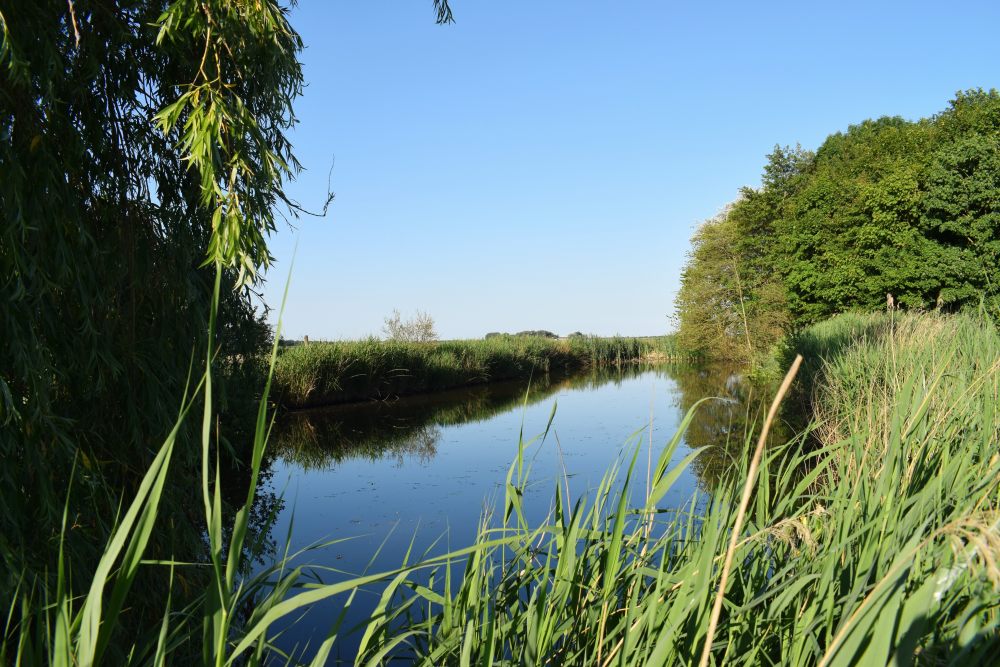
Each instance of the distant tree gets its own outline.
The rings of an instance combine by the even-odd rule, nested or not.
[[[517,333],[514,335],[521,337],[535,337],[554,338],[558,338],[558,335],[550,331],[544,330],[525,330]]]
[[[417,311],[411,318],[403,319],[398,309],[394,309],[392,314],[384,319],[383,333],[390,340],[408,342],[431,342],[438,339],[433,318],[424,311]]]

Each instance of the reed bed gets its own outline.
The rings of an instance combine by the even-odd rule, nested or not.
[[[576,337],[558,340],[527,336],[498,336],[483,340],[464,340],[427,343],[413,343],[372,339],[296,345],[281,352],[274,370],[275,398],[288,408],[300,408],[421,393],[490,382],[526,378],[552,372],[566,372],[592,366],[641,362],[662,362],[680,359],[673,336],[639,338],[619,337]]]
[[[273,644],[277,621],[292,621],[314,602],[337,597],[347,609],[361,591],[374,587],[380,603],[364,627],[356,665],[384,665],[398,659],[421,665],[722,665],[991,664],[1000,654],[1000,462],[996,405],[1000,388],[1000,337],[991,323],[963,317],[908,316],[870,322],[873,334],[830,347],[826,360],[812,365],[813,396],[824,408],[811,428],[783,444],[751,451],[755,434],[746,433],[746,455],[711,495],[676,509],[659,505],[683,470],[705,450],[683,451],[683,434],[697,414],[697,404],[657,455],[645,493],[635,494],[645,440],[639,433],[593,495],[573,499],[555,479],[549,517],[533,524],[523,503],[535,448],[552,446],[545,433],[534,440],[521,439],[495,512],[485,517],[476,543],[438,556],[407,555],[396,570],[353,577],[331,570],[294,568],[288,551],[272,566],[251,576],[241,562],[254,486],[233,522],[224,530],[212,446],[212,408],[209,373],[184,402],[181,418],[201,401],[204,422],[202,495],[209,559],[201,565],[142,559],[156,519],[174,445],[168,437],[113,534],[83,595],[71,594],[72,564],[60,559],[56,587],[25,586],[10,606],[0,645],[0,663],[27,665],[166,664],[194,654],[203,665],[294,663]],[[140,569],[153,570],[177,588],[187,571],[206,571],[210,583],[192,604],[177,605],[166,599],[162,621],[145,636],[122,635],[117,621],[127,612],[131,587]],[[324,665],[343,631],[341,614],[302,662]],[[258,471],[269,431],[264,394],[257,422],[252,469]],[[853,325],[844,318],[811,331],[817,345]]]
[[[909,316],[859,318],[849,315],[821,325],[804,334],[813,347],[825,347],[828,358],[812,363],[815,404],[822,407],[809,432],[763,453],[758,475],[749,474],[750,433],[742,465],[715,491],[707,509],[692,503],[682,511],[659,510],[656,505],[677,475],[699,452],[693,452],[671,469],[679,435],[662,451],[645,504],[635,507],[627,501],[636,482],[637,443],[620,470],[610,472],[594,498],[573,501],[555,483],[552,513],[544,523],[529,526],[521,503],[529,469],[520,458],[509,474],[503,511],[484,522],[475,554],[464,561],[464,575],[455,583],[444,569],[431,586],[396,580],[364,648],[372,658],[387,647],[417,664],[566,664],[581,665],[712,664],[781,665],[992,664],[1000,655],[1000,470],[998,404],[1000,337],[991,323],[965,317]],[[719,626],[710,632],[712,604],[721,595]],[[736,501],[745,490],[750,500],[744,523]],[[735,566],[728,577],[721,576],[727,556]]]

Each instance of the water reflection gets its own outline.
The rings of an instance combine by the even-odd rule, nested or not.
[[[344,405],[289,413],[277,423],[271,452],[305,470],[324,469],[351,459],[394,459],[401,466],[406,456],[425,464],[436,455],[443,427],[486,421],[521,407],[533,405],[564,390],[594,390],[606,384],[615,385],[653,369],[643,366],[626,366],[617,368],[594,369],[589,372],[563,376],[547,374],[529,381],[503,382],[393,400]]]
[[[755,444],[770,398],[767,389],[746,379],[742,369],[736,366],[707,364],[696,366],[679,366],[671,368],[671,374],[677,385],[678,406],[685,412],[702,398],[715,397],[702,403],[685,436],[686,444],[692,448],[708,447],[693,463],[702,490],[709,492],[716,488],[725,476],[738,469],[742,458],[748,456],[750,447]],[[787,436],[785,425],[779,421],[772,426],[769,442],[780,442]]]
[[[532,482],[525,491],[525,506],[531,522],[542,521],[550,509],[553,483],[566,473],[573,498],[595,491],[610,466],[630,456],[635,443],[625,448],[629,436],[639,432],[643,448],[651,441],[650,459],[674,435],[684,411],[705,395],[723,398],[702,405],[672,463],[677,464],[693,447],[712,445],[677,481],[660,506],[680,508],[707,493],[743,451],[744,434],[757,415],[752,392],[733,367],[629,366],[566,376],[547,375],[527,382],[500,383],[385,402],[317,409],[285,415],[276,425],[270,448],[275,472],[271,487],[287,492],[288,507],[279,514],[274,535],[292,535],[292,550],[326,539],[349,538],[330,549],[310,553],[309,561],[354,574],[396,568],[407,551],[441,550],[471,543],[482,516],[502,494],[505,475],[516,454],[519,432],[527,439],[544,431],[555,403],[558,408],[548,441],[532,449]],[[337,601],[318,605],[308,620],[284,629],[288,649],[328,630],[329,619],[339,612]],[[352,623],[362,621],[367,605],[359,601],[350,612]],[[349,657],[357,638],[346,637],[337,646]],[[644,478],[647,455],[641,455],[638,476]],[[641,495],[645,485],[637,484],[633,491]]]
[[[690,448],[708,447],[693,464],[702,490],[709,493],[739,462],[760,425],[769,400],[766,390],[747,381],[740,366],[704,364],[700,365],[636,366],[597,369],[567,376],[546,375],[529,381],[504,382],[394,400],[344,405],[285,414],[276,426],[271,452],[303,470],[323,470],[350,460],[390,460],[400,467],[408,457],[425,464],[436,456],[444,427],[487,421],[518,408],[534,405],[564,390],[592,391],[608,384],[617,385],[646,373],[668,378],[674,385],[674,403],[684,414],[699,400],[709,397],[713,399],[702,402],[683,439]],[[785,438],[783,423],[774,424],[772,439]]]

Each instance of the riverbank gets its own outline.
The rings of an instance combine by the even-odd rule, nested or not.
[[[289,410],[423,393],[493,382],[527,378],[552,372],[568,372],[594,366],[633,363],[663,363],[682,359],[673,336],[651,337],[576,337],[564,339],[512,336],[498,336],[483,340],[466,340],[426,343],[409,343],[371,339],[358,341],[318,342],[284,349],[278,357],[274,369],[274,398]]]
[[[630,465],[624,491],[613,491],[614,469],[596,496],[576,505],[554,484],[553,512],[541,526],[527,523],[523,502],[529,481],[518,460],[508,476],[505,510],[483,528],[461,583],[399,596],[368,632],[379,639],[365,649],[371,653],[413,633],[425,638],[413,663],[487,662],[490,655],[510,655],[513,662],[578,664],[693,664],[704,654],[703,664],[989,664],[1000,649],[1000,476],[1000,417],[1000,336],[992,322],[967,316],[895,315],[842,315],[803,331],[795,345],[812,356],[799,379],[813,411],[807,429],[786,444],[765,449],[757,476],[749,465],[757,434],[745,433],[745,452],[705,507],[660,512],[657,507],[683,467],[700,455],[697,450],[678,463],[677,439],[664,448],[648,486],[646,506],[627,509]],[[426,620],[402,622],[411,605],[432,610]]]
[[[166,439],[101,560],[84,598],[73,596],[61,582],[80,566],[60,561],[59,587],[26,591],[12,607],[0,645],[0,662],[116,664],[119,649],[135,657],[129,664],[159,663],[201,648],[220,662],[258,664],[283,653],[270,643],[324,599],[345,610],[361,589],[378,591],[377,608],[364,622],[356,663],[491,664],[498,655],[511,664],[713,664],[717,665],[992,664],[1000,653],[1000,359],[1000,336],[993,321],[968,316],[898,315],[841,315],[804,331],[795,344],[813,357],[800,378],[812,409],[810,425],[796,437],[762,450],[759,468],[751,464],[760,427],[727,435],[737,445],[730,474],[682,507],[667,501],[686,467],[704,455],[704,449],[686,450],[682,438],[701,406],[694,406],[672,440],[654,451],[642,432],[628,443],[621,463],[585,498],[570,497],[563,479],[549,479],[554,496],[546,500],[530,476],[537,447],[557,447],[557,437],[520,441],[498,504],[489,503],[477,539],[448,553],[408,551],[397,569],[352,577],[339,568],[296,567],[285,553],[250,576],[240,575],[257,488],[251,484],[244,509],[227,519],[208,462],[201,483],[211,560],[197,565],[148,559],[147,542],[158,514],[175,438]],[[161,625],[130,635],[128,593],[139,572],[175,587],[188,586],[193,571],[212,579],[196,603],[168,601]],[[319,654],[312,664],[323,664],[347,628],[341,612],[315,640]],[[263,407],[257,421],[251,472],[257,480],[270,427]],[[209,462],[211,431],[206,426],[202,451]],[[205,401],[204,424],[212,424],[212,403]]]

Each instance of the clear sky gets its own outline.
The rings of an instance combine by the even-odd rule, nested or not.
[[[665,333],[693,227],[734,199],[741,185],[757,186],[765,155],[778,143],[816,148],[827,135],[870,117],[897,115],[913,119],[941,111],[959,89],[1000,87],[1000,2],[701,2],[452,0],[456,24],[436,26],[431,0],[300,0],[290,19],[304,39],[305,94],[295,104],[300,123],[292,137],[305,170],[288,191],[308,207],[321,204],[332,160],[334,201],[326,219],[301,218],[293,230],[283,226],[270,242],[278,263],[269,273],[265,299],[279,305],[292,254],[296,255],[283,329],[287,337],[352,338],[379,333],[384,318],[396,307],[405,315],[419,308],[433,315],[442,338],[480,337],[488,332],[530,329],[635,335]]]

